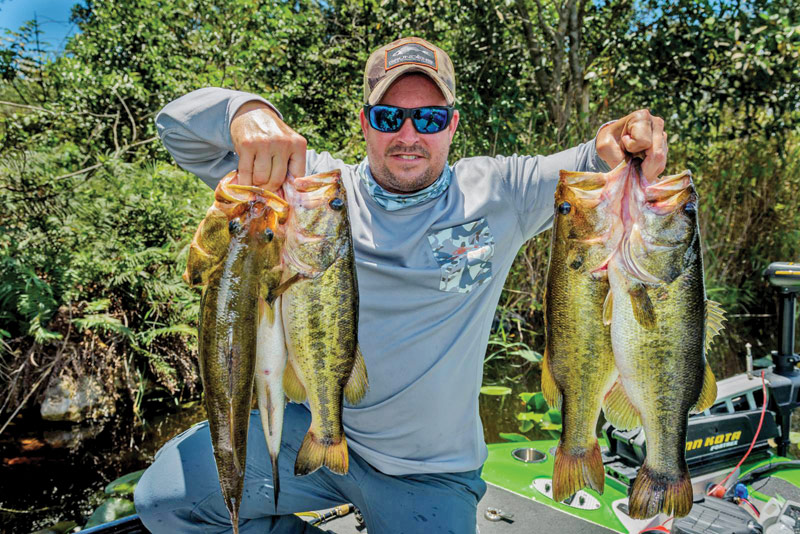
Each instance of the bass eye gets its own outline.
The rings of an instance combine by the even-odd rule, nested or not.
[[[237,219],[233,219],[229,221],[229,233],[232,234],[238,234],[242,227],[240,223]]]
[[[274,237],[274,233],[271,229],[267,228],[263,233],[263,237],[266,242],[270,242],[272,241]]]
[[[568,202],[564,202],[558,206],[558,210],[560,214],[565,215],[569,214],[571,210],[571,206]]]
[[[692,214],[696,213],[697,209],[696,204],[693,202],[688,202],[684,207],[684,212]]]
[[[334,198],[329,202],[329,206],[334,210],[338,211],[342,209],[344,206],[344,202],[339,198]]]

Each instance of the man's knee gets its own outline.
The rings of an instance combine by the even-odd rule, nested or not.
[[[153,463],[146,471],[137,485],[134,497],[137,512],[147,527],[157,531],[151,525],[162,528],[189,528],[192,522],[191,514],[193,509],[210,495],[219,491],[216,473],[216,468],[211,449],[208,428],[206,422],[191,428],[173,439],[159,451]]]

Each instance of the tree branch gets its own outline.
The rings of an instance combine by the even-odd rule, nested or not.
[[[155,136],[148,139],[129,144],[122,147],[114,153],[111,159],[117,159],[128,150],[136,146],[143,145],[159,138]],[[54,181],[68,178],[88,172],[103,166],[108,160],[107,161],[98,163],[74,172],[59,176],[53,179]]]
[[[550,106],[550,78],[546,71],[545,66],[546,61],[542,50],[536,40],[529,14],[523,0],[516,0],[516,8],[519,13],[523,28],[528,49],[531,56],[531,61],[536,82],[546,101],[548,106]]]
[[[131,141],[135,142],[137,138],[137,133],[136,124],[134,119],[127,105],[124,100],[118,93],[114,87],[113,91],[115,95],[119,99],[128,115],[131,125],[132,133],[132,137]]]
[[[48,113],[56,115],[88,115],[100,118],[111,118],[117,116],[114,114],[97,114],[89,112],[74,112],[56,111],[36,106],[5,101],[0,101],[0,105],[24,108]]]

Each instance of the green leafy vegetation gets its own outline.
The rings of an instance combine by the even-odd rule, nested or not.
[[[254,92],[269,98],[312,147],[355,161],[365,153],[357,118],[365,61],[373,49],[405,34],[426,37],[451,53],[458,76],[458,105],[462,117],[450,160],[475,155],[551,153],[591,138],[603,123],[645,106],[666,119],[670,142],[668,173],[690,168],[699,189],[708,292],[733,317],[710,357],[718,378],[743,370],[743,342],[753,343],[759,356],[775,346],[770,338],[773,295],[758,274],[771,261],[800,259],[800,97],[800,6],[791,0],[746,0],[734,4],[712,0],[610,0],[554,4],[527,0],[356,1],[134,0],[123,2],[89,0],[72,11],[80,31],[57,56],[42,45],[35,22],[8,34],[0,54],[0,432],[23,405],[40,398],[51,376],[91,374],[101,379],[109,394],[138,415],[148,397],[179,402],[196,396],[198,383],[194,359],[199,296],[181,281],[188,241],[211,200],[211,193],[199,180],[177,168],[156,138],[153,117],[166,103],[196,88],[213,85]],[[530,241],[519,253],[501,298],[486,355],[486,385],[504,387],[538,372],[544,341],[541,303],[550,237],[548,232]],[[523,399],[526,412],[543,415],[518,421],[556,433],[558,425],[535,394]]]

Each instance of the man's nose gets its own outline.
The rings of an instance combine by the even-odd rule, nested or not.
[[[397,133],[396,140],[408,145],[414,144],[418,139],[419,135],[414,126],[411,118],[406,118],[403,123],[400,130]]]

